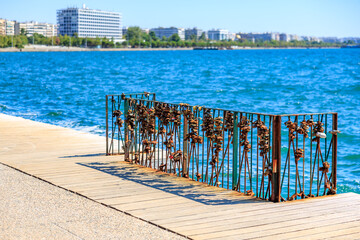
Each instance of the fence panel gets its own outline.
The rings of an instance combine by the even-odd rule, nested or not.
[[[188,178],[211,185],[238,191],[248,195],[277,202],[324,195],[336,193],[337,113],[282,115],[276,115],[244,112],[155,101],[155,94],[145,93],[141,94],[106,95],[107,111],[107,155],[123,153],[126,161],[152,168],[171,174]]]

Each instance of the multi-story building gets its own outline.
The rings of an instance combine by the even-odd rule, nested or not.
[[[302,36],[302,38],[301,36],[302,40],[307,41],[316,42],[320,42],[319,38],[312,36]]]
[[[358,37],[348,37],[340,39],[341,42],[353,41],[355,43],[360,43],[360,38]]]
[[[316,37],[312,36],[303,36],[300,38],[304,41],[316,42],[320,42],[320,39]]]
[[[15,26],[16,22],[14,21],[6,21],[6,35],[12,36],[15,35]]]
[[[277,33],[265,32],[267,33],[239,33],[239,34],[241,37],[241,39],[246,39],[253,42],[258,41],[267,41],[276,40],[280,40],[280,35]]]
[[[4,19],[0,19],[0,35],[6,35],[11,36],[15,35],[15,26],[16,22],[15,21],[11,21]]]
[[[228,35],[228,40],[230,40],[234,41],[236,38],[236,33],[229,32]]]
[[[112,39],[116,42],[120,41],[122,38],[121,15],[120,13],[99,10],[95,10],[87,8],[83,4],[83,8],[72,8],[62,9],[57,11],[57,19],[59,30],[59,35],[68,35],[73,36],[76,34],[80,37],[96,38],[96,37]]]
[[[185,40],[185,30],[182,28],[171,27],[169,28],[157,27],[159,28],[153,28],[149,30],[152,31],[155,33],[156,37],[160,38],[160,39],[164,37],[168,38],[172,36],[174,34],[178,34],[181,40]]]
[[[300,39],[297,35],[291,34],[288,36],[290,37],[290,41],[299,41]]]
[[[289,35],[285,33],[281,33],[280,35],[279,33],[279,40],[282,41],[289,42],[290,40],[290,36]]]
[[[35,33],[42,35],[46,37],[50,37],[57,36],[57,26],[53,24],[47,23],[41,23],[32,21],[30,22],[25,22],[21,23],[17,22],[15,23],[14,28],[15,35],[17,35],[21,34],[22,28],[27,36],[31,36]]]
[[[323,37],[319,39],[322,40],[320,41],[327,43],[334,43],[341,42],[339,41],[341,40],[336,37]]]
[[[6,35],[6,20],[4,19],[0,19],[0,36],[2,36]]]
[[[208,38],[211,40],[219,41],[224,40],[228,40],[229,38],[229,32],[228,30],[220,29],[215,30],[213,29],[214,30],[209,30],[208,33]]]
[[[204,32],[205,34],[205,38],[207,38],[207,36],[206,32],[202,30],[197,28],[194,28],[190,29],[190,28],[185,30],[185,39],[188,40],[193,39],[191,38],[195,37],[195,39],[199,39]]]

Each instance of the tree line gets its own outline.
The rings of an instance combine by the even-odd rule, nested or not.
[[[97,38],[81,38],[74,34],[74,36],[63,35],[51,37],[46,37],[36,33],[31,36],[26,36],[26,33],[22,30],[20,35],[10,36],[0,36],[0,48],[11,47],[23,48],[26,44],[32,44],[52,46],[60,46],[87,47],[92,48],[96,47],[107,48],[168,48],[213,47],[222,47],[227,48],[236,46],[239,47],[270,47],[274,48],[281,47],[340,47],[342,43],[328,43],[312,41],[296,41],[296,40],[288,42],[271,40],[272,41],[258,41],[254,42],[243,39],[232,41],[234,40],[229,40],[215,41],[207,39],[203,33],[200,37],[195,36],[191,36],[190,40],[181,40],[178,34],[174,34],[168,38],[165,37],[159,38],[152,31],[148,33],[144,32],[140,27],[129,27],[122,42],[114,42],[114,39],[95,37]]]

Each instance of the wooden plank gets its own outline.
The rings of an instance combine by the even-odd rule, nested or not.
[[[210,219],[214,219],[218,216],[227,215],[230,219],[234,215],[238,213],[243,214],[246,212],[250,213],[251,215],[256,214],[264,214],[268,212],[270,213],[274,212],[279,211],[279,208],[286,209],[300,209],[306,206],[310,206],[307,204],[322,205],[326,202],[328,203],[337,202],[339,198],[344,199],[353,199],[353,195],[345,194],[343,195],[345,196],[337,195],[328,198],[312,199],[308,201],[295,201],[290,204],[288,203],[279,203],[275,204],[268,202],[260,201],[262,202],[252,203],[244,202],[244,204],[233,205],[227,206],[229,207],[214,208],[210,211],[204,214],[194,214],[190,213],[186,216],[179,216],[178,218],[168,219],[161,219],[161,215],[156,219],[151,219],[163,224],[168,224],[180,222],[186,220],[190,226],[194,224],[191,224],[197,220],[206,218]]]
[[[158,193],[155,194],[151,193],[153,194],[141,195],[119,196],[103,198],[94,198],[95,200],[100,201],[100,200],[105,203],[108,202],[113,202],[113,201],[117,204],[126,203],[130,203],[128,202],[134,203],[147,201],[156,200],[162,200],[167,201],[167,199],[172,199],[176,198],[177,199],[178,197],[171,194],[167,194],[163,193],[162,194]]]
[[[110,205],[120,210],[127,211],[129,210],[142,209],[146,207],[155,206],[159,206],[174,205],[186,202],[190,200],[183,199],[176,197],[172,197],[174,198],[171,198],[156,200],[145,201],[133,203],[127,203],[129,204],[123,203],[117,203],[118,200],[113,200],[105,202],[102,199],[102,203]],[[121,202],[121,200],[118,201]]]
[[[250,217],[246,216],[240,218],[222,221],[214,222],[210,225],[207,221],[203,221],[203,223],[198,224],[194,224],[193,227],[189,226],[181,226],[180,222],[179,226],[172,226],[172,229],[176,229],[176,231],[183,232],[187,232],[194,235],[202,234],[210,232],[214,232],[222,230],[233,230],[246,227],[248,228],[260,226],[264,229],[271,225],[274,227],[275,223],[283,224],[280,226],[287,226],[287,224],[297,222],[306,219],[311,222],[312,218],[318,217],[333,216],[336,212],[336,214],[340,214],[345,212],[348,214],[352,214],[351,210],[354,208],[351,206],[343,209],[330,209],[329,211],[321,213],[314,213],[315,210],[304,212],[300,215],[298,211],[289,215],[277,215],[273,216],[270,214],[266,217],[259,215]],[[360,207],[359,203],[356,207]],[[168,227],[165,223],[164,227]],[[328,212],[331,211],[331,214]]]
[[[286,232],[292,232],[314,228],[332,224],[337,224],[360,220],[360,215],[352,213],[342,213],[340,214],[335,214],[317,217],[309,218],[305,218],[299,221],[289,222],[276,222],[273,224],[263,225],[259,225],[250,227],[246,225],[241,226],[241,229],[228,230],[224,229],[216,232],[212,232],[210,228],[208,233],[204,234],[192,235],[187,232],[183,232],[193,238],[200,239],[213,239],[221,237],[236,236],[242,235],[240,237],[247,239],[264,237],[269,236],[276,236],[279,234]]]
[[[357,239],[360,239],[360,221],[354,221],[349,223],[341,224],[329,225],[325,227],[321,228],[312,229],[313,233],[309,231],[300,231],[295,233],[297,233],[296,237],[299,238],[305,238],[305,237],[310,240],[321,239],[332,239],[335,237],[340,237],[342,238],[347,235],[357,234]]]
[[[174,205],[157,206],[149,207],[146,206],[142,209],[129,210],[129,212],[133,214],[134,215],[143,217],[147,219],[151,218],[152,217],[157,214],[161,214],[168,217],[170,220],[172,216],[172,215],[178,212],[186,211],[187,210],[192,210],[195,214],[200,211],[198,210],[201,209],[206,209],[206,212],[208,212],[209,208],[198,203],[194,203],[193,201],[188,201],[190,202],[179,203],[174,206]],[[151,221],[155,223],[157,221]]]
[[[358,229],[360,226],[360,221],[351,221],[345,223],[335,224],[331,224],[324,226],[320,227],[316,227],[304,230],[291,232],[289,233],[286,232],[276,235],[276,239],[300,239],[304,238],[309,239],[326,239],[328,238],[335,239],[340,236],[340,238],[346,235],[351,235],[357,231],[359,237],[360,230]],[[269,240],[274,239],[274,235],[260,238],[254,238],[258,239]]]
[[[321,204],[314,205],[310,204],[304,210],[302,206],[298,207],[293,207],[291,208],[287,207],[285,211],[284,208],[270,209],[263,210],[259,209],[248,211],[240,212],[235,208],[232,214],[226,213],[220,213],[218,216],[205,219],[196,220],[188,221],[187,223],[179,222],[174,223],[170,224],[162,223],[167,227],[172,227],[181,226],[181,229],[187,229],[189,228],[193,230],[202,227],[204,221],[207,227],[218,227],[224,225],[240,223],[246,221],[246,222],[254,220],[256,223],[260,215],[262,220],[266,220],[273,221],[270,219],[281,217],[282,219],[286,218],[290,218],[299,216],[299,210],[302,211],[302,214],[309,213],[310,215],[314,214],[314,210],[318,214],[326,213],[329,211],[336,210],[345,211],[345,207],[349,207],[351,208],[360,204],[360,201],[356,202],[349,200],[345,204],[345,202],[339,205],[337,201],[330,205],[327,201],[327,205]]]
[[[155,199],[158,198],[162,198],[166,197],[167,198],[171,196],[173,197],[173,195],[162,194],[156,193],[158,192],[150,191],[145,192],[139,191],[141,192],[133,192],[129,193],[127,192],[123,193],[109,194],[99,195],[93,196],[95,195],[88,194],[86,195],[97,201],[114,198],[119,198],[132,197],[136,196],[136,197],[144,199],[151,198]]]
[[[359,240],[360,238],[360,231],[358,230],[356,230],[352,233],[347,234],[349,233],[347,233],[344,235],[331,237],[331,239],[336,240]],[[351,230],[350,232],[352,232]]]

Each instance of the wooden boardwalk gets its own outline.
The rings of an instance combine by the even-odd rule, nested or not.
[[[121,156],[104,156],[105,138],[64,128],[0,114],[0,162],[47,181],[55,185],[75,192],[101,203],[190,238],[197,239],[252,239],[256,238],[267,239],[291,239],[295,238],[312,239],[360,239],[360,195],[352,193],[283,203],[274,203],[258,200],[251,197],[243,196],[236,192],[208,186],[190,180],[156,172],[150,169],[123,162]]]

